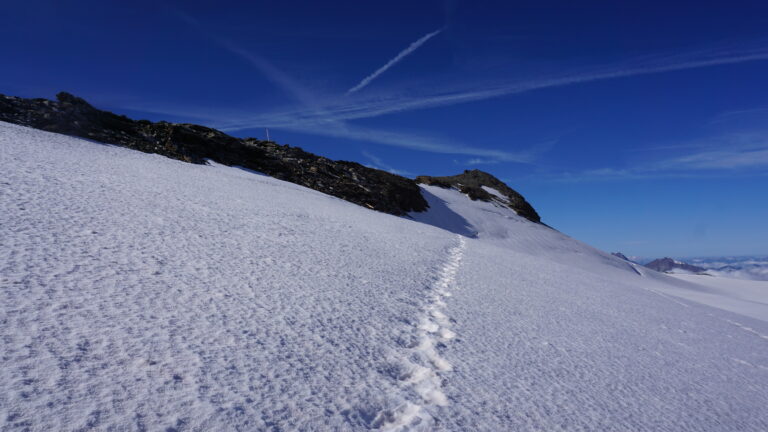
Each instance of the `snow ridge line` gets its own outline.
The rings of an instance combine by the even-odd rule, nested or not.
[[[445,312],[447,306],[445,299],[452,295],[449,289],[456,286],[456,275],[460,266],[466,244],[464,237],[458,235],[458,245],[450,249],[448,258],[438,272],[438,279],[428,288],[428,300],[422,310],[422,315],[416,328],[415,341],[408,347],[410,352],[402,367],[403,371],[398,378],[403,386],[414,392],[420,400],[418,403],[406,402],[392,410],[386,410],[378,414],[375,424],[385,431],[392,432],[399,432],[407,430],[430,430],[435,420],[427,408],[449,405],[448,399],[442,390],[443,384],[442,375],[453,370],[452,365],[440,355],[438,347],[443,346],[457,336],[451,329],[451,321]]]

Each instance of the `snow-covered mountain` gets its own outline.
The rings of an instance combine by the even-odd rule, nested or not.
[[[657,273],[597,250],[541,224],[530,221],[496,200],[475,202],[455,189],[421,185],[430,210],[400,217],[374,211],[322,193],[246,170],[216,164],[200,165],[0,122],[0,338],[0,429],[7,430],[381,430],[655,431],[659,430],[768,431],[768,300],[757,284],[744,295]]]

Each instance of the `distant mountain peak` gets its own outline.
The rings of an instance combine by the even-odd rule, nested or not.
[[[438,177],[424,175],[416,177],[416,182],[422,184],[456,189],[465,194],[472,200],[477,200],[500,203],[516,211],[520,216],[537,223],[541,223],[540,216],[536,211],[525,199],[522,195],[491,174],[477,169],[465,171],[459,175]]]
[[[681,270],[694,273],[700,273],[705,271],[706,269],[696,266],[668,257],[663,257],[665,258],[656,259],[646,264],[645,267],[661,272],[672,272],[675,270]]]

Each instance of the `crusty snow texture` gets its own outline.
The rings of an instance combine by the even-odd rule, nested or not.
[[[710,307],[673,294],[701,288],[692,282],[646,273],[539,224],[534,224],[493,203],[473,202],[455,191],[424,186],[433,209],[410,220],[374,212],[304,188],[236,168],[197,165],[7,124],[0,124],[0,431],[149,430],[269,430],[694,431],[766,431],[768,424],[768,325],[759,312],[748,315]]]

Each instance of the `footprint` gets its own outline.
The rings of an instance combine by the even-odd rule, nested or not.
[[[434,419],[430,413],[429,407],[443,407],[449,405],[449,399],[443,390],[443,375],[453,370],[453,365],[440,355],[439,348],[445,348],[446,344],[458,336],[450,327],[453,321],[446,312],[448,306],[445,299],[451,297],[449,289],[456,285],[456,278],[466,245],[465,239],[459,235],[458,244],[449,250],[449,256],[437,272],[438,278],[428,290],[427,303],[422,310],[422,314],[415,328],[416,333],[413,337],[401,336],[397,342],[411,352],[407,357],[411,358],[415,361],[404,360],[400,366],[393,366],[394,374],[405,389],[409,389],[418,396],[418,403],[407,401],[394,408],[381,411],[374,420],[373,427],[388,431],[423,430],[430,430],[430,425],[434,425]]]

